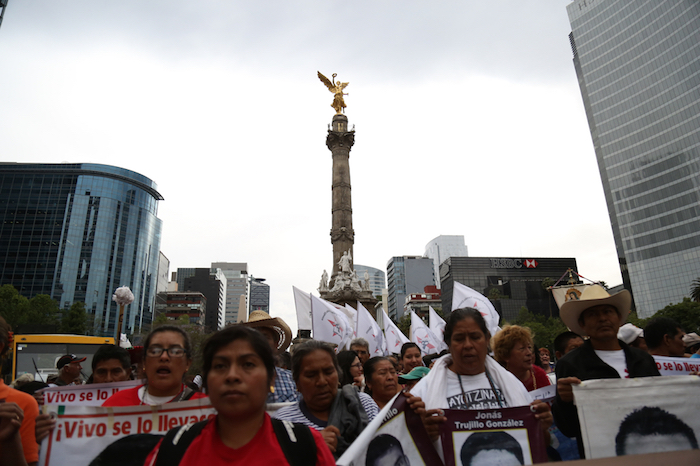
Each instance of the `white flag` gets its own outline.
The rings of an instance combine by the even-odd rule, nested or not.
[[[387,353],[400,354],[402,345],[409,342],[408,338],[405,336],[391,320],[383,309],[381,309],[382,316],[382,320],[386,343]]]
[[[330,343],[337,345],[336,352],[343,350],[350,341],[352,336],[352,329],[345,315],[331,303],[311,295],[312,322],[314,339]]]
[[[430,329],[438,339],[440,343],[440,347],[439,350],[448,349],[447,345],[444,341],[444,331],[446,323],[437,313],[430,305],[429,307],[429,327]]]
[[[417,344],[423,355],[438,353],[439,342],[433,333],[425,324],[422,320],[414,311],[410,311],[411,319],[411,340]]]
[[[480,293],[458,282],[454,281],[452,305],[452,310],[468,307],[478,310],[484,318],[488,329],[492,337],[499,329],[499,325],[500,317],[498,313],[495,309],[490,300]]]
[[[371,357],[384,355],[384,339],[381,330],[367,309],[358,301],[357,320],[356,336],[367,340],[369,344],[369,352]]]
[[[342,307],[340,309],[346,316],[352,328],[353,334],[352,336],[353,338],[357,337],[357,329],[358,311],[354,309],[347,303]]]
[[[299,330],[312,330],[311,303],[310,295],[293,286],[294,299],[295,303],[297,317],[298,327]]]

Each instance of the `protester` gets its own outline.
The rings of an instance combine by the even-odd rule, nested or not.
[[[529,392],[552,384],[550,379],[542,368],[534,364],[533,340],[530,328],[513,325],[507,325],[491,339],[495,359],[504,367],[521,381]]]
[[[548,444],[549,440],[548,429],[552,422],[552,417],[549,406],[540,400],[530,402],[530,396],[522,383],[488,355],[490,335],[483,317],[479,311],[471,308],[461,308],[452,312],[445,327],[444,338],[448,346],[450,353],[437,360],[433,368],[412,390],[411,394],[424,402],[426,411],[423,419],[430,438],[434,441],[439,437],[439,426],[447,420],[441,409],[493,409],[531,405]]]
[[[53,383],[58,386],[64,386],[74,384],[81,384],[81,379],[80,381],[82,367],[80,363],[85,361],[87,357],[80,358],[73,354],[66,354],[58,359],[56,366],[59,371],[58,377]]]
[[[391,362],[395,369],[397,373],[397,374],[402,372],[402,367],[400,363],[399,355],[394,354],[390,354],[386,356]]]
[[[305,426],[273,422],[266,412],[266,399],[273,386],[273,380],[276,374],[272,349],[261,332],[241,325],[232,325],[214,334],[206,342],[203,353],[204,366],[203,375],[204,383],[217,414],[213,419],[188,426],[182,426],[171,430],[152,452],[145,464],[153,466],[181,464],[185,465],[205,464],[209,466],[265,464],[283,465],[298,464],[334,465],[335,461],[321,434]]]
[[[283,319],[278,317],[272,318],[267,312],[260,310],[255,310],[250,313],[247,322],[240,324],[259,330],[266,338],[275,356],[285,351],[291,343],[292,337],[292,331]],[[294,402],[299,400],[300,396],[293,379],[291,371],[280,367],[275,367],[274,391],[268,394],[268,403]]]
[[[685,353],[687,357],[694,358],[700,358],[700,337],[697,333],[694,332],[686,334],[683,338],[683,341],[686,347]]]
[[[680,326],[675,320],[665,317],[657,317],[650,320],[645,327],[644,334],[649,353],[652,355],[671,357],[684,357],[685,353],[685,346],[683,339],[685,333]]]
[[[339,372],[335,352],[329,344],[316,340],[311,340],[295,346],[292,356],[292,373],[297,386],[302,396],[299,402],[278,410],[273,417],[280,419],[304,424],[319,430],[337,459],[357,437],[366,426],[378,413],[377,405],[370,396],[364,393],[359,393],[350,385],[338,390]]]
[[[357,338],[352,340],[350,345],[350,349],[356,352],[360,360],[361,364],[365,364],[370,357],[369,344],[366,339],[362,338]]]
[[[409,391],[424,377],[431,371],[428,367],[418,366],[420,367],[416,367],[407,374],[402,375],[398,377],[399,383],[404,386],[404,390]]]
[[[539,348],[539,352],[541,363],[540,367],[548,374],[554,372],[554,365],[551,361],[551,357],[549,349],[542,347],[544,348]]]
[[[610,296],[604,288],[598,285],[591,285],[584,290],[579,300],[566,302],[561,306],[560,315],[563,322],[574,332],[589,337],[582,346],[572,351],[559,360],[556,367],[557,383],[557,393],[553,406],[553,411],[557,427],[568,437],[577,437],[580,457],[585,459],[577,410],[573,402],[573,394],[572,385],[591,379],[654,376],[660,375],[655,362],[647,352],[631,347],[617,339],[618,330],[630,312],[631,298],[629,291],[625,290]]]
[[[39,460],[38,447],[34,437],[35,423],[39,410],[36,400],[30,395],[5,385],[4,381],[0,377],[0,430],[0,464],[5,465],[35,465]],[[0,367],[10,347],[11,341],[10,327],[0,315]]]
[[[205,397],[206,395],[191,390],[183,383],[184,377],[192,361],[192,353],[190,339],[186,332],[181,327],[165,325],[156,328],[149,333],[145,339],[143,363],[146,380],[145,384],[132,388],[119,391],[105,401],[102,406],[159,405],[172,402]]]
[[[582,336],[570,331],[566,331],[556,336],[554,342],[555,356],[557,361],[567,354],[571,351],[583,345],[584,342]]]
[[[640,349],[644,351],[649,351],[644,337],[644,330],[630,323],[626,323],[620,327],[617,338],[632,347]]]
[[[340,387],[350,384],[360,391],[364,388],[365,382],[363,375],[363,366],[356,352],[351,350],[345,350],[338,353],[337,358],[340,369]]]
[[[92,360],[92,368],[91,383],[107,383],[131,380],[131,358],[127,350],[118,346],[112,345],[102,345],[95,353]]]
[[[364,365],[366,385],[366,393],[371,396],[380,410],[402,389],[398,383],[397,374],[391,362],[386,358],[382,356],[377,356],[369,359]]]
[[[406,374],[410,372],[414,367],[422,366],[423,364],[421,357],[421,352],[419,348],[416,343],[411,342],[407,342],[402,345],[401,352],[402,374]]]

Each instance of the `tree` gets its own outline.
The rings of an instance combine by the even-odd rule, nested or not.
[[[689,298],[685,297],[681,303],[674,304],[670,304],[661,310],[655,313],[651,318],[660,317],[667,317],[676,321],[684,331],[690,333],[694,332],[696,333],[700,332],[700,303],[693,301]]]
[[[23,323],[30,303],[26,297],[19,295],[18,291],[11,285],[7,284],[0,287],[0,314],[13,329],[18,325]]]
[[[399,329],[404,335],[408,337],[410,335],[410,331],[411,321],[410,313],[403,315],[396,324]]]
[[[526,307],[522,307],[514,323],[520,326],[527,327],[532,331],[533,335],[534,344],[540,348],[544,347],[549,349],[553,354],[553,344],[555,337],[568,329],[559,318],[548,317],[530,312]]]
[[[58,325],[59,321],[59,308],[58,303],[47,295],[39,294],[29,300],[29,305],[25,323],[52,325]]]
[[[83,335],[87,333],[88,325],[88,316],[85,307],[85,303],[81,302],[75,302],[68,311],[65,312],[61,321],[60,329],[60,333]]]
[[[692,283],[690,292],[692,300],[696,302],[700,302],[700,278],[696,278]]]

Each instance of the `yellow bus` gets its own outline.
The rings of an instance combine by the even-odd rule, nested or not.
[[[25,334],[19,335],[15,334],[13,340],[13,349],[12,380],[26,373],[33,374],[35,380],[45,381],[49,375],[58,373],[56,363],[61,356],[68,354],[74,354],[80,358],[87,357],[86,361],[81,364],[83,368],[83,376],[87,379],[91,373],[91,364],[93,355],[102,344],[114,344],[115,339],[111,337],[103,337],[61,334]]]

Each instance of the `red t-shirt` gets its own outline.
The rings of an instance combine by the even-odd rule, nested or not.
[[[132,388],[119,391],[107,399],[102,405],[103,407],[118,406],[137,406],[143,404],[138,395],[139,389],[144,386],[142,385]],[[197,391],[190,399],[190,400],[208,397],[207,395]],[[183,384],[182,389],[186,388]]]
[[[289,465],[277,440],[269,415],[266,412],[264,423],[253,439],[245,445],[237,449],[227,447],[218,436],[216,418],[212,419],[190,445],[179,464],[186,465],[201,465],[212,466],[251,465],[262,464],[280,466]],[[316,444],[316,466],[335,466],[335,461],[321,434],[314,429],[310,429]],[[160,442],[149,455],[143,466],[152,466],[155,462],[160,446]]]
[[[524,384],[528,391],[532,391],[546,386],[551,385],[551,381],[544,370],[536,365],[532,365],[533,376],[528,382]],[[532,382],[534,377],[536,384]]]
[[[34,397],[28,394],[12,388],[8,386],[0,379],[0,400],[10,403],[16,403],[23,411],[24,417],[19,430],[25,458],[27,463],[31,463],[38,462],[39,456],[38,451],[39,447],[35,438],[35,426],[36,418],[39,413],[38,403]]]

